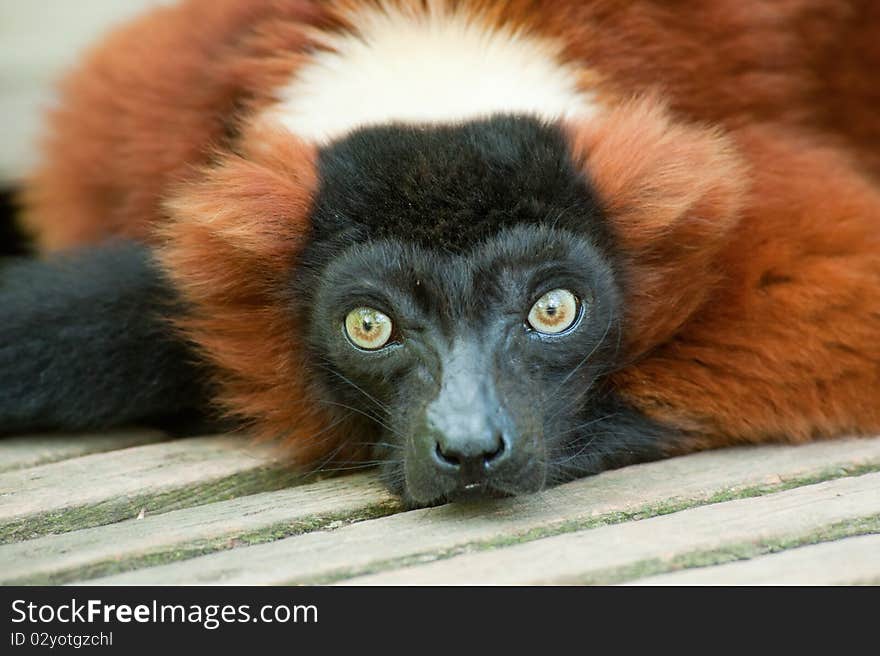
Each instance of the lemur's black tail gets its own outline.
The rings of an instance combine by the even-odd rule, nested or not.
[[[119,241],[42,260],[20,258],[0,259],[0,434],[47,429],[89,429],[131,424],[165,425],[191,424],[207,405],[202,373],[192,349],[171,331],[167,318],[180,308],[172,290],[152,260],[147,247],[131,242]]]

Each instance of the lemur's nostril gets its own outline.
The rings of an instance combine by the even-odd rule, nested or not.
[[[506,442],[501,434],[496,434],[496,440],[497,448],[493,451],[484,455],[484,461],[489,464],[501,457],[506,449]]]
[[[446,452],[438,441],[435,446],[435,454],[439,461],[451,466],[458,467],[460,464],[460,457],[454,452]]]

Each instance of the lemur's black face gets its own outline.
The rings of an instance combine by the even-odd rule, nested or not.
[[[503,495],[536,491],[549,484],[600,470],[645,449],[628,427],[634,417],[601,383],[617,362],[620,333],[620,295],[614,272],[613,247],[586,179],[570,159],[560,130],[523,118],[498,118],[449,128],[375,128],[361,131],[321,152],[321,181],[312,239],[300,263],[296,294],[308,307],[309,342],[329,405],[364,422],[358,429],[369,437],[388,484],[412,503],[426,504],[475,495]]]

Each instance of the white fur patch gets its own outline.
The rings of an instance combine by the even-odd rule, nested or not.
[[[355,16],[352,22],[359,27],[359,34],[343,33],[326,35],[323,42],[330,49],[316,53],[277,94],[280,102],[269,109],[266,114],[300,137],[321,145],[358,127],[398,122],[415,123],[454,123],[502,112],[530,115],[549,120],[593,116],[598,109],[592,95],[577,88],[578,69],[560,64],[555,44],[532,36],[487,27],[476,18],[442,9],[434,2],[428,2],[428,9],[419,12],[376,6]]]

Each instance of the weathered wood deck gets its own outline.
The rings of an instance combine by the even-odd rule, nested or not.
[[[880,583],[880,438],[718,451],[626,468],[554,488],[534,496],[405,512],[369,473],[306,481],[287,470],[270,447],[254,447],[241,438],[223,436],[169,440],[159,433],[131,432],[112,435],[0,439],[0,582],[7,584],[69,583],[130,584],[453,584],[633,583],[637,584],[772,583],[837,584]]]

